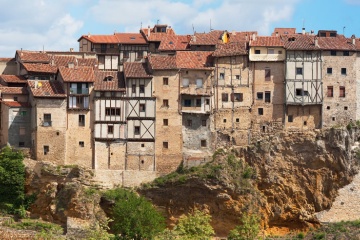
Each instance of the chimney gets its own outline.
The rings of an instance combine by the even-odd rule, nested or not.
[[[248,41],[248,34],[245,35],[245,40]]]
[[[148,25],[148,31],[147,35],[149,38],[150,35],[150,31],[151,33],[150,29],[150,25]]]
[[[315,35],[314,41],[315,47],[319,47],[318,43],[318,39]]]
[[[356,43],[356,38],[354,34],[351,36],[352,42],[352,44],[355,45]]]
[[[35,81],[35,83],[34,88],[37,89],[38,87],[38,81]]]
[[[68,64],[68,68],[74,68],[74,63],[73,62],[69,62]]]
[[[70,52],[74,52],[74,48],[70,48]]]
[[[306,31],[305,33],[305,28],[303,26],[302,30],[302,34],[305,35]]]
[[[91,36],[90,32],[89,31],[87,37],[90,38]]]
[[[252,40],[254,40],[255,42],[256,38],[256,35],[255,32],[252,36]]]
[[[234,36],[236,35],[236,31],[234,29],[232,32],[233,37]]]

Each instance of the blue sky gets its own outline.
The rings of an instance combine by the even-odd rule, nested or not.
[[[16,49],[37,50],[55,50],[64,51],[70,48],[78,49],[77,39],[84,34],[111,34],[115,32],[138,32],[141,26],[145,27],[152,26],[156,23],[167,24],[173,27],[178,34],[192,34],[193,28],[198,32],[209,32],[211,20],[211,29],[244,31],[248,30],[258,31],[259,35],[269,35],[275,27],[295,27],[300,32],[304,24],[306,31],[314,30],[316,32],[324,29],[337,30],[340,34],[344,33],[349,37],[353,34],[360,38],[360,0],[225,0],[196,0],[192,1],[186,0],[56,0],[0,0],[0,57],[14,57]]]

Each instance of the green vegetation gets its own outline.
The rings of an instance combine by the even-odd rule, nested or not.
[[[181,216],[178,223],[172,231],[167,229],[157,236],[156,240],[164,240],[162,239],[170,240],[174,239],[189,240],[195,239],[200,240],[207,240],[212,238],[215,233],[211,225],[210,226],[211,216],[205,213],[198,210],[195,210],[193,214],[189,215],[185,215]]]
[[[1,150],[0,155],[0,210],[7,213],[16,213],[23,217],[25,213],[25,208],[24,204],[25,198],[24,188],[25,178],[25,167],[23,163],[23,154],[19,151],[13,149],[9,147],[6,147]],[[29,200],[25,203],[29,206]]]
[[[228,238],[230,240],[252,240],[257,239],[257,237],[260,231],[260,219],[258,215],[254,214],[245,214],[241,217],[240,222],[241,220],[241,225],[236,226],[232,231],[230,231]]]
[[[113,222],[111,229],[118,239],[132,239],[136,240],[145,239],[153,239],[154,236],[165,229],[165,219],[152,205],[152,204],[143,197],[139,197],[136,193],[123,189],[120,188],[111,190],[104,193],[104,197],[115,202],[115,204],[112,209],[112,214]]]
[[[318,240],[322,239],[326,239],[327,236],[332,236],[334,240],[335,239],[357,239],[360,235],[360,220],[357,220],[353,221],[341,221],[341,222],[325,224],[315,231],[308,234],[309,235]]]

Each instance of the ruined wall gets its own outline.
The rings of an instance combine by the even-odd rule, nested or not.
[[[356,94],[356,82],[357,78],[356,73],[356,52],[350,52],[350,56],[343,56],[343,51],[337,51],[337,56],[331,56],[330,51],[323,51],[323,90],[324,94],[323,111],[323,127],[330,127],[335,125],[346,124],[350,121],[356,119],[356,113],[357,105],[355,99],[357,99]],[[345,87],[345,96],[340,95],[340,87]],[[342,68],[346,68],[346,74],[342,73]],[[331,69],[331,73],[328,73],[328,69]]]
[[[97,169],[123,170],[125,169],[125,163],[126,143],[124,142],[111,142],[113,141],[105,142],[95,141],[94,146],[95,147],[94,154],[95,154],[94,159],[94,168]]]
[[[321,111],[322,105],[307,105],[303,106],[299,105],[288,105],[287,107],[286,105],[285,120],[285,128],[291,130],[302,130],[317,129],[321,127],[321,118],[322,120]]]

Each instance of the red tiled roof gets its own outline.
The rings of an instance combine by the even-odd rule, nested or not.
[[[127,44],[146,44],[147,42],[146,40],[141,33],[116,33],[115,36],[117,37],[118,41],[118,43]]]
[[[2,82],[2,81],[6,83],[26,83],[26,79],[22,76],[14,75],[0,75],[0,82]]]
[[[285,48],[288,50],[320,50],[320,48],[319,46],[315,46],[315,36],[311,35],[293,34],[295,35],[290,35],[282,36],[282,38],[284,41]]]
[[[87,66],[92,67],[96,65],[97,65],[97,59],[95,58],[78,58],[74,56],[55,56],[57,55],[53,56],[55,66],[59,67],[61,66],[68,67],[70,62],[74,64],[74,66]]]
[[[352,39],[348,39],[346,38],[342,35],[337,35],[337,37],[318,37],[318,42],[321,49],[326,50],[356,50],[356,48],[352,43]]]
[[[34,97],[40,97],[61,98],[66,98],[66,94],[65,93],[62,85],[61,82],[57,81],[37,80],[28,80],[28,85],[29,89]],[[36,85],[37,82],[37,87]]]
[[[254,34],[257,35],[257,31],[250,31],[246,32],[230,32],[229,35],[229,42],[244,42],[244,41],[248,42]]]
[[[46,73],[56,73],[57,71],[57,67],[49,64],[35,63],[23,63],[22,65],[24,66],[25,70],[29,72]]]
[[[15,61],[15,58],[0,58],[0,62],[4,62]]]
[[[169,56],[167,55],[149,55],[148,58],[151,68],[151,69],[156,70],[176,69],[177,69],[176,62],[176,56],[174,55]]]
[[[296,28],[275,28],[273,34],[272,32],[272,36],[276,36],[277,33],[279,37],[281,35],[295,34],[296,32]]]
[[[29,103],[25,102],[9,101],[0,101],[4,104],[9,107],[20,108],[20,107],[25,108],[29,108],[32,106]]]
[[[232,56],[243,55],[247,55],[246,43],[245,41],[243,42],[232,42],[225,44],[218,44],[216,45],[216,49],[213,54],[214,57]]]
[[[152,76],[149,72],[147,68],[147,64],[146,63],[132,62],[125,62],[124,65],[124,74],[126,78],[152,78]]]
[[[123,75],[123,73],[114,71],[95,71],[95,75],[94,90],[97,91],[126,91],[125,86]],[[110,76],[111,80],[108,80]]]
[[[117,44],[118,42],[118,40],[115,34],[111,35],[92,35],[88,34],[90,35],[83,35],[77,40],[79,41],[83,38],[84,38],[89,41],[93,43],[98,43]]]
[[[212,56],[211,56],[213,52],[209,51],[180,51],[176,53],[176,64],[179,69],[211,69],[212,63],[213,65],[213,60]]]
[[[64,82],[94,82],[95,80],[94,71],[92,67],[79,67],[71,68],[63,67],[59,67],[59,72]]]
[[[190,45],[215,45],[220,42],[220,38],[224,31],[218,30],[214,30],[208,33],[195,33],[191,38]]]
[[[261,46],[267,47],[265,46],[274,47],[284,47],[284,43],[280,37],[272,36],[271,37],[267,36],[257,36],[255,40],[251,40],[249,45],[253,47],[263,47]]]
[[[27,89],[24,87],[0,87],[0,90],[1,94],[28,94]]]
[[[355,41],[356,50],[359,51],[360,51],[360,38],[356,38]]]
[[[38,63],[49,63],[50,61],[49,55],[43,52],[33,51],[17,50],[17,52],[16,52],[22,62],[27,62]]]
[[[188,46],[190,39],[190,34],[189,36],[185,35],[166,35],[168,36],[164,37],[160,44],[159,49],[159,51],[173,51],[186,50]]]
[[[144,28],[140,29],[140,31],[143,35],[146,40],[149,41],[155,41],[159,42],[163,40],[166,36],[172,35],[176,35],[175,31],[171,28],[167,27],[167,25],[163,25],[161,26],[166,27],[166,32],[155,32],[155,28],[150,28],[150,33],[149,35],[149,30],[148,28]]]
[[[78,66],[90,66],[94,67],[94,66],[98,65],[98,62],[96,58],[77,58],[78,64]]]

